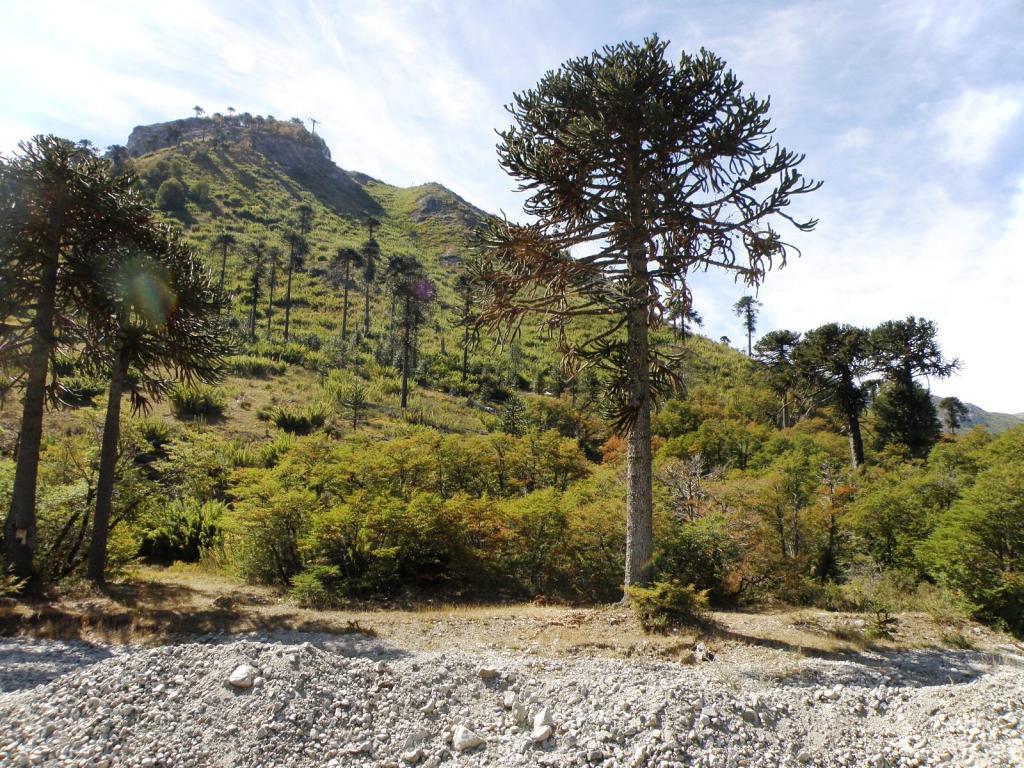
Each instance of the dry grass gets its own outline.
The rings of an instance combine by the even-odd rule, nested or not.
[[[977,626],[948,627],[922,614],[902,614],[893,639],[872,641],[867,634],[868,616],[805,609],[769,612],[713,612],[707,623],[665,635],[645,635],[628,609],[619,605],[585,608],[530,604],[496,605],[423,604],[412,608],[396,608],[385,605],[326,611],[299,608],[277,592],[195,567],[180,566],[167,569],[139,568],[129,580],[100,592],[85,588],[68,591],[46,603],[30,605],[7,601],[0,604],[0,633],[111,642],[160,643],[202,633],[293,630],[335,633],[364,632],[400,647],[419,650],[443,650],[453,647],[495,648],[561,658],[579,655],[668,660],[692,663],[694,643],[701,641],[721,659],[741,659],[754,647],[795,659],[805,656],[842,657],[866,652],[918,648],[974,647],[982,651],[1006,640],[1002,635]]]

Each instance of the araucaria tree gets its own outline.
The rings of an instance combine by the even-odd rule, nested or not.
[[[780,424],[784,429],[795,423],[792,419],[792,396],[797,384],[797,373],[793,358],[793,354],[800,340],[800,334],[786,330],[776,330],[765,334],[754,347],[754,359],[763,366],[768,378],[769,384],[781,400]]]
[[[793,352],[797,375],[809,391],[808,396],[819,404],[830,404],[836,407],[845,421],[850,447],[852,465],[856,469],[863,465],[865,460],[860,418],[867,405],[873,384],[865,378],[874,371],[870,354],[869,331],[852,326],[832,323],[807,332]]]
[[[945,397],[940,400],[938,404],[939,411],[943,414],[948,429],[951,434],[955,435],[957,430],[963,425],[963,421],[968,417],[970,412],[968,408],[959,398],[953,397]]]
[[[249,243],[249,251],[246,264],[249,274],[249,339],[255,342],[256,336],[257,306],[262,292],[264,275],[266,270],[267,248],[265,241],[260,240]]]
[[[946,378],[958,369],[960,363],[955,359],[946,361],[937,342],[937,328],[932,321],[911,316],[904,320],[888,321],[871,330],[870,337],[871,354],[874,366],[885,382],[873,408],[876,418],[876,431],[880,445],[897,443],[906,447],[912,457],[924,458],[941,435],[941,426],[929,392],[916,381],[920,377]]]
[[[741,319],[748,343],[748,357],[752,356],[752,338],[757,326],[757,318],[761,304],[762,303],[750,296],[743,296],[734,304],[733,309],[735,315]]]
[[[641,44],[623,43],[568,62],[543,77],[535,89],[516,95],[508,108],[515,124],[499,135],[499,162],[530,196],[524,208],[537,222],[526,226],[503,221],[491,223],[483,236],[486,251],[475,270],[488,295],[480,318],[507,339],[515,335],[525,316],[534,312],[561,343],[568,369],[589,365],[604,369],[615,426],[627,435],[627,514],[625,586],[651,580],[653,545],[651,452],[651,410],[655,397],[669,389],[674,379],[672,360],[651,343],[650,330],[662,321],[666,288],[681,281],[690,270],[716,267],[733,272],[755,287],[772,266],[783,264],[790,249],[772,225],[780,217],[810,231],[816,222],[797,223],[785,212],[793,197],[818,188],[796,170],[803,157],[780,147],[769,124],[769,102],[744,93],[743,84],[710,51],[682,55],[677,65],[664,58],[668,43],[652,36]]]
[[[225,232],[220,232],[214,239],[212,245],[213,249],[219,249],[221,254],[221,259],[219,285],[219,290],[223,292],[224,288],[226,271],[226,264],[230,248],[236,243],[236,239],[231,233]]]
[[[0,161],[0,254],[3,264],[3,306],[6,324],[20,330],[15,338],[5,338],[5,357],[18,359],[23,366],[25,390],[11,503],[3,529],[7,564],[32,592],[38,585],[32,562],[36,544],[36,490],[45,400],[60,391],[56,375],[50,378],[51,362],[63,345],[76,345],[83,359],[90,359],[96,351],[87,328],[106,307],[96,275],[108,266],[105,261],[120,257],[113,245],[144,233],[151,225],[151,215],[130,174],[114,175],[109,164],[73,142],[51,136],[40,136],[20,145],[20,155]]]
[[[221,375],[230,346],[220,315],[226,304],[220,291],[213,287],[209,273],[190,248],[182,243],[170,230],[156,227],[144,237],[120,244],[121,258],[109,259],[105,274],[100,275],[109,309],[97,323],[95,331],[110,380],[107,407],[100,452],[95,509],[86,576],[95,583],[104,582],[120,432],[122,395],[129,393],[133,411],[148,409],[150,399],[161,397],[175,380],[212,382]]]
[[[267,324],[267,338],[270,339],[272,334],[272,323],[274,303],[274,294],[277,282],[277,273],[282,264],[283,254],[279,246],[271,246],[268,251],[267,261],[269,270],[268,283],[268,301]]]
[[[339,248],[332,260],[328,274],[328,280],[333,287],[343,287],[343,300],[341,334],[341,339],[344,343],[347,337],[349,306],[349,290],[352,284],[352,269],[362,265],[362,257],[358,251],[352,248]]]
[[[388,281],[392,296],[392,300],[396,313],[397,331],[400,335],[401,366],[401,408],[406,408],[408,404],[409,378],[412,365],[412,356],[418,332],[423,321],[427,308],[435,293],[434,285],[427,277],[422,265],[414,257],[396,256],[390,259],[388,265]]]
[[[461,350],[462,354],[461,363],[461,381],[465,383],[468,373],[468,357],[470,349],[478,340],[479,334],[476,325],[476,316],[474,312],[474,297],[476,288],[470,275],[462,272],[455,281],[455,291],[458,299],[458,303],[455,308],[455,318],[457,325],[462,326]]]
[[[295,226],[286,236],[289,253],[287,263],[287,277],[285,303],[284,341],[287,343],[289,339],[292,286],[294,273],[304,268],[306,258],[309,252],[308,234],[312,229],[313,209],[307,204],[301,204],[296,208],[297,218]]]
[[[362,264],[362,275],[364,286],[364,315],[363,330],[364,336],[368,336],[370,332],[370,309],[372,289],[376,276],[377,262],[380,257],[380,249],[376,240],[371,236],[364,244],[361,250]]]

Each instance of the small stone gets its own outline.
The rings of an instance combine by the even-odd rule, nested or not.
[[[461,752],[475,748],[485,743],[483,738],[463,725],[460,724],[455,727],[452,740],[453,745],[455,749]]]
[[[406,750],[411,749],[420,745],[428,740],[431,734],[425,729],[420,729],[409,734],[406,738],[403,745]]]
[[[524,703],[516,701],[512,707],[512,716],[516,725],[525,726],[529,723],[529,711]]]
[[[236,667],[229,676],[227,682],[234,687],[246,689],[252,687],[256,676],[254,668],[247,664],[243,664]]]
[[[554,721],[549,707],[541,707],[536,713],[533,719],[533,724],[535,729],[545,726],[554,726]]]
[[[402,753],[401,759],[404,763],[412,765],[421,761],[425,755],[422,749],[417,748],[416,749]]]
[[[530,735],[530,739],[535,743],[542,743],[551,737],[553,733],[553,727],[550,725],[541,725],[534,728]]]

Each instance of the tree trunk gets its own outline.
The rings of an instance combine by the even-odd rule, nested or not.
[[[33,564],[36,541],[36,515],[35,508],[39,459],[49,357],[54,343],[53,330],[60,243],[52,242],[41,274],[39,301],[33,323],[33,336],[29,359],[20,431],[18,439],[16,467],[10,508],[5,523],[5,546],[7,563],[16,578],[24,579],[26,591],[30,594],[38,594],[40,586]]]
[[[464,329],[462,347],[462,359],[461,380],[464,384],[467,378],[468,366],[468,351],[470,339],[469,320],[469,315],[471,308],[468,297],[465,303],[465,312],[463,320],[464,324]]]
[[[123,348],[115,359],[111,377],[106,415],[101,447],[96,496],[96,504],[87,570],[87,577],[96,584],[104,584],[107,555],[107,548],[120,428],[120,417],[122,397],[126,368]]]
[[[344,282],[343,303],[343,310],[341,334],[341,338],[343,342],[347,339],[347,319],[349,303],[349,289],[350,263],[346,262]]]
[[[367,279],[365,289],[364,316],[364,336],[369,336],[370,330],[370,301],[371,283]]]
[[[410,299],[407,295],[405,299],[405,316],[403,324],[402,363],[401,402],[401,409],[407,408],[408,393],[409,356],[410,348]]]
[[[228,253],[228,243],[222,243],[222,262],[220,276],[220,291],[223,293],[225,281],[226,269],[226,261]]]
[[[268,314],[267,321],[267,335],[269,340],[271,336],[272,328],[273,304],[274,292],[276,285],[276,265],[272,263],[268,290],[269,288]]]
[[[783,392],[782,401],[782,426],[784,430],[789,427],[789,409],[788,392]]]
[[[648,311],[646,301],[646,265],[642,254],[639,264],[634,259],[631,268],[633,285],[631,291],[635,305],[629,308],[627,319],[627,356],[629,368],[629,405],[635,416],[627,437],[627,523],[626,538],[625,587],[650,583],[652,576],[653,539],[652,462],[649,366]]]
[[[293,271],[293,267],[290,263],[288,271],[286,293],[285,317],[284,332],[284,342],[287,343],[289,339],[290,311],[291,305],[291,298]]]
[[[864,455],[864,448],[858,414],[852,410],[847,414],[848,422],[849,441],[850,445],[852,465],[855,470],[863,465],[865,460]]]
[[[258,297],[258,284],[254,280],[251,303],[251,309],[249,329],[249,334],[251,341],[255,341],[256,337],[256,321]]]

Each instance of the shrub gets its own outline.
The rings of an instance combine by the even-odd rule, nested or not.
[[[290,596],[302,607],[321,609],[336,607],[341,602],[344,583],[343,577],[338,567],[330,565],[315,565],[293,577],[291,583]]]
[[[162,182],[159,187],[157,192],[156,199],[157,206],[161,209],[168,212],[181,212],[185,210],[186,198],[186,192],[182,183],[176,179],[171,178]]]
[[[165,564],[178,561],[197,562],[221,543],[221,520],[226,510],[225,504],[214,501],[201,502],[193,498],[171,500],[168,504],[155,505],[140,523],[141,535],[139,554],[146,559]]]
[[[305,435],[323,426],[326,420],[327,412],[321,404],[292,408],[273,406],[261,410],[258,414],[259,418],[269,421],[279,428],[289,433],[299,435]]]
[[[740,544],[731,533],[726,519],[722,513],[714,512],[693,522],[685,523],[674,523],[664,537],[655,562],[656,572],[684,584],[692,584],[697,588],[708,592],[713,601],[722,601],[729,597],[726,581],[732,569],[741,558]]]
[[[217,388],[205,385],[192,385],[178,384],[171,391],[169,397],[173,411],[178,418],[189,417],[198,417],[217,418],[223,415],[226,405],[226,398]]]
[[[678,581],[660,581],[649,587],[632,586],[628,590],[628,595],[638,620],[645,631],[650,632],[665,633],[674,627],[699,621],[706,613],[708,606],[707,590],[698,590],[693,584],[685,585]]]
[[[87,376],[71,376],[61,380],[62,392],[61,399],[65,404],[76,406],[92,404],[95,398],[106,391],[106,383],[100,379]]]
[[[977,614],[983,618],[1000,622],[1017,632],[1024,632],[1024,464],[1011,460],[1007,463],[1000,463],[982,472],[975,483],[943,516],[931,537],[918,551],[929,566],[932,573],[943,582],[962,590],[969,600],[977,606]]]
[[[227,358],[227,365],[230,372],[236,375],[255,377],[266,377],[273,374],[283,374],[287,368],[286,363],[266,357],[251,355],[236,355]]]
[[[204,179],[191,186],[190,195],[194,201],[201,205],[208,205],[213,201],[213,197],[210,185]]]

